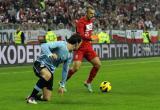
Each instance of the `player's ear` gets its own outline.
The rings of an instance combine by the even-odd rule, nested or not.
[[[74,50],[76,46],[74,45],[76,44],[72,44],[72,50]]]
[[[74,44],[74,49],[76,49],[77,44]]]
[[[74,44],[74,49],[76,49],[78,45],[78,43]]]

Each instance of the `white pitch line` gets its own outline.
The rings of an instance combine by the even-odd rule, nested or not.
[[[109,64],[108,64],[103,65],[102,63],[102,67],[106,67],[115,66],[128,65],[140,64],[151,63],[159,63],[160,61],[158,60],[154,61],[141,61],[143,62],[138,61],[132,62],[122,63],[118,62],[117,64],[111,64],[113,62],[108,62]],[[12,74],[23,73],[21,74],[26,73],[33,72],[31,69],[30,71],[20,72],[16,71],[12,72],[0,72],[0,75],[7,74]],[[92,65],[82,65],[81,69],[82,68],[85,68],[92,67]],[[20,68],[22,67],[18,67],[16,68]],[[101,61],[104,62],[106,61]],[[114,63],[115,63],[115,62],[114,61]],[[25,66],[25,68],[26,68],[26,67]],[[8,68],[7,67],[7,69],[8,69]],[[58,68],[57,67],[57,69],[58,69]]]

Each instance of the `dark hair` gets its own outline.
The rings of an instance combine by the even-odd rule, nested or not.
[[[68,43],[72,44],[76,44],[81,42],[82,41],[81,36],[77,33],[75,34],[74,34],[68,39],[67,40]]]

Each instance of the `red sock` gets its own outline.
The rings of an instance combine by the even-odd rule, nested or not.
[[[71,78],[71,77],[75,72],[71,69],[69,69],[68,73],[67,80]]]
[[[96,75],[99,69],[95,67],[93,67],[90,72],[90,74],[87,80],[87,83],[91,83],[94,78]]]

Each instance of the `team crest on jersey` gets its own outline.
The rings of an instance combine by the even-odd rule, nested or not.
[[[89,31],[93,29],[93,23],[89,23],[91,24],[87,24],[86,27],[86,31]]]

